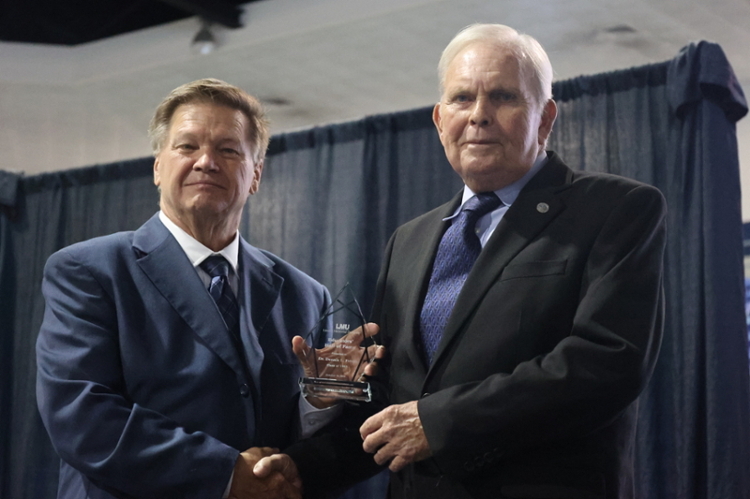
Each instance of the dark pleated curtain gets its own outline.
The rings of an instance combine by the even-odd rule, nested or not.
[[[750,393],[745,329],[741,200],[735,122],[747,113],[746,101],[720,46],[703,42],[685,47],[674,61],[561,82],[554,87],[561,117],[549,144],[574,168],[625,175],[657,186],[667,198],[668,209],[665,288],[667,303],[664,340],[654,375],[640,401],[636,454],[638,476],[636,498],[750,498]]]
[[[397,226],[450,198],[461,186],[460,180],[450,168],[431,122],[431,109],[411,111],[368,118],[355,122],[277,136],[272,140],[260,192],[248,203],[241,229],[251,242],[282,256],[328,286],[333,293],[349,282],[366,311],[370,308],[383,251],[388,239]]]
[[[574,168],[615,173],[657,185],[668,199],[669,217],[665,283],[667,301],[665,337],[656,371],[641,400],[636,448],[638,498],[722,499],[750,497],[750,384],[745,327],[739,177],[734,123],[747,112],[744,97],[720,48],[712,43],[690,44],[671,62],[558,82],[553,89],[561,109],[550,144]],[[460,182],[446,161],[427,108],[273,137],[261,189],[248,203],[240,230],[252,243],[282,256],[334,290],[349,282],[367,309],[371,303],[381,255],[388,237],[398,225],[448,200],[460,187]],[[35,369],[34,345],[43,310],[40,283],[43,264],[52,251],[77,241],[120,230],[134,230],[157,210],[157,194],[152,184],[150,158],[25,178],[0,171],[0,498],[55,498],[58,462],[37,414],[34,392]],[[383,498],[383,477],[349,492],[348,498]]]

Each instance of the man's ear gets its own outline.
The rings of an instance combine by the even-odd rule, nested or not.
[[[154,161],[153,171],[154,183],[156,186],[160,186],[160,174],[159,167],[160,165],[158,156],[157,156]]]
[[[253,173],[254,177],[250,185],[250,195],[254,194],[258,191],[264,165],[264,160],[259,160],[261,161],[256,162],[253,168]]]
[[[438,132],[438,134],[442,136],[442,119],[440,113],[440,101],[433,107],[432,118]]]
[[[538,131],[538,143],[541,145],[545,143],[550,134],[557,115],[557,105],[553,99],[549,99],[544,106]]]

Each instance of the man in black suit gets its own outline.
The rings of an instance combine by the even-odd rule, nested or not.
[[[633,498],[633,447],[638,397],[652,373],[660,345],[663,320],[662,260],[665,237],[665,201],[656,188],[611,175],[574,172],[545,146],[558,110],[551,96],[552,69],[544,51],[535,39],[502,25],[472,25],[457,35],[444,51],[439,67],[442,96],[432,115],[448,159],[466,185],[450,202],[400,227],[389,241],[379,281],[373,320],[379,324],[388,355],[383,370],[389,375],[390,407],[369,418],[360,428],[365,450],[391,469],[391,497],[418,498],[506,497],[521,498]],[[489,200],[489,207],[476,208],[478,199]]]

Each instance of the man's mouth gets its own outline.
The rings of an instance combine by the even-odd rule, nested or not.
[[[208,181],[194,181],[186,184],[186,186],[200,187],[209,188],[207,187],[212,187],[221,189],[225,188],[217,183]]]

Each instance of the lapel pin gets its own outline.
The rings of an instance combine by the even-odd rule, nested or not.
[[[549,205],[546,203],[542,203],[544,202],[537,204],[536,208],[539,213],[545,213],[549,211]]]

